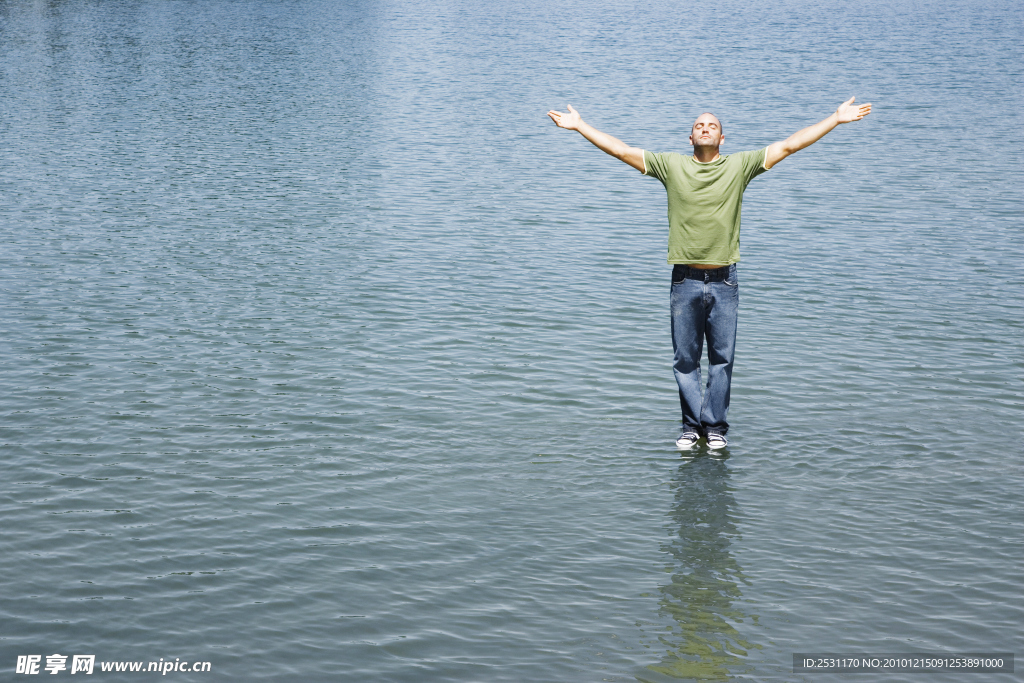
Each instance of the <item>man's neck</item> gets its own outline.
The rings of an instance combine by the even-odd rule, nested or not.
[[[720,156],[718,147],[711,147],[694,145],[694,157],[698,162],[705,163],[711,162],[717,160]]]

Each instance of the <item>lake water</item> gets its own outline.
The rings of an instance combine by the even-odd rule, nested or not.
[[[0,514],[0,668],[13,673],[19,655],[93,654],[98,661],[208,661],[210,673],[170,673],[176,680],[510,681],[829,680],[792,671],[792,653],[1023,652],[1024,453],[1023,10],[1018,2],[738,3],[525,2],[260,0],[0,0],[0,382]],[[706,109],[723,119],[727,152],[761,147],[821,119],[851,95],[875,105],[870,118],[841,128],[752,182],[744,200],[740,324],[727,453],[675,452],[679,406],[670,366],[664,188],[550,123],[544,112],[571,103],[594,125],[646,150],[685,152],[690,122]],[[893,673],[872,680],[921,681],[920,675]],[[1020,680],[1006,673],[972,680]]]

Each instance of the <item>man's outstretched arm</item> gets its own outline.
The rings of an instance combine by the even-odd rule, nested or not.
[[[614,137],[598,130],[581,120],[580,114],[569,105],[567,113],[553,111],[549,111],[548,115],[559,127],[577,131],[597,147],[608,154],[628,164],[643,173],[645,169],[643,150],[631,147]]]
[[[785,140],[773,143],[768,147],[764,166],[769,169],[788,156],[807,147],[820,139],[840,124],[859,120],[871,113],[871,103],[859,105],[854,104],[855,98],[851,97],[848,101],[842,103],[834,113],[823,121],[798,131]]]

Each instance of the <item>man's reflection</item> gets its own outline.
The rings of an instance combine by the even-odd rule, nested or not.
[[[746,582],[741,570],[729,551],[732,539],[739,536],[732,518],[735,502],[728,485],[729,470],[723,461],[706,457],[682,463],[672,483],[675,499],[671,515],[679,534],[663,547],[672,558],[670,582],[661,587],[660,612],[675,620],[671,632],[658,638],[662,646],[668,646],[659,663],[646,667],[651,671],[673,678],[707,680],[729,680],[731,670],[740,665],[748,649],[761,647],[747,642],[733,625],[748,618],[732,604],[742,597],[738,583]]]

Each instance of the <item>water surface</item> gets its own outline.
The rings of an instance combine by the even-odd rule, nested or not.
[[[0,2],[0,232],[0,441],[3,445],[0,667],[25,654],[95,654],[98,661],[177,659],[212,662],[212,674],[173,674],[183,680],[565,681],[802,680],[791,672],[792,652],[1021,652],[1021,426],[1024,420],[1021,9],[1016,3],[862,3],[835,8],[802,2],[690,4],[253,1]],[[843,127],[754,181],[745,195],[739,338],[728,454],[683,459],[673,449],[679,407],[670,369],[664,189],[550,123],[543,112],[570,102],[594,125],[646,150],[684,150],[691,119],[708,109],[724,120],[727,152],[764,146],[822,118],[851,95],[875,105],[869,120]]]

